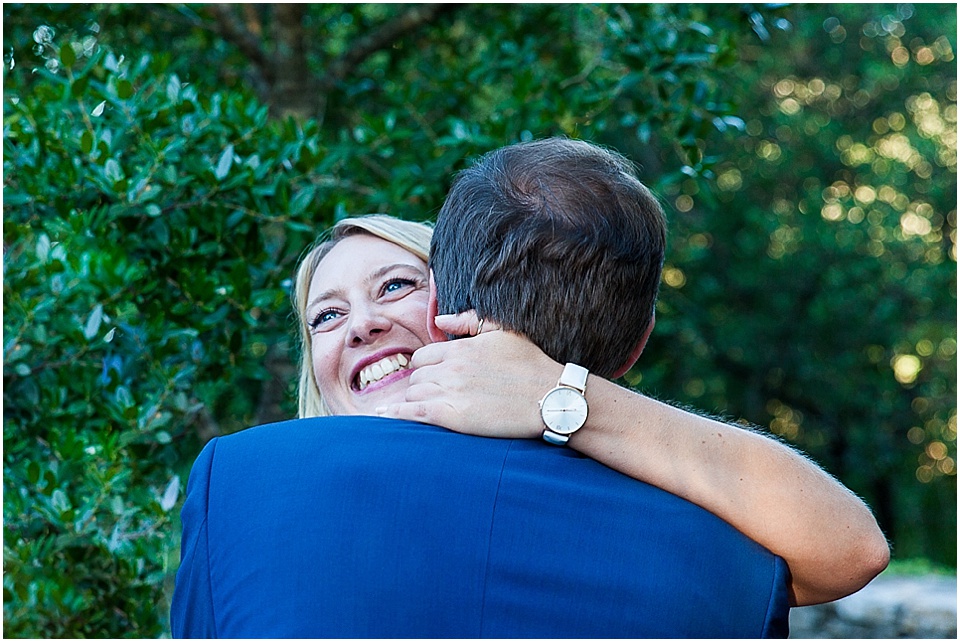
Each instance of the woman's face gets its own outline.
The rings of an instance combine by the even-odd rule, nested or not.
[[[428,271],[426,263],[411,253],[388,241],[367,234],[357,234],[340,240],[320,262],[311,281],[305,317],[311,336],[311,347],[314,372],[319,389],[331,412],[338,415],[375,414],[376,407],[389,403],[403,402],[411,371],[408,366],[412,352],[430,342],[426,327],[428,296]]]

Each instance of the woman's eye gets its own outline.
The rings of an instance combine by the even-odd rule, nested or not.
[[[396,292],[408,286],[415,286],[416,282],[410,279],[396,278],[398,279],[391,279],[385,283],[382,289],[383,294],[388,294]]]
[[[340,315],[340,312],[335,310],[323,310],[316,315],[310,323],[310,328],[315,329],[324,324],[336,318]]]

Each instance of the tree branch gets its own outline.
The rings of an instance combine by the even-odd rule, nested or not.
[[[255,66],[258,70],[260,75],[268,84],[272,84],[274,73],[272,62],[266,51],[262,48],[260,37],[250,32],[232,10],[232,5],[226,4],[211,4],[206,7],[216,20],[216,31],[226,40],[238,48]]]
[[[329,64],[324,75],[320,80],[320,87],[324,90],[332,89],[341,80],[351,74],[356,67],[372,54],[391,45],[402,36],[436,20],[441,14],[462,6],[455,4],[422,4],[415,5],[391,20],[382,24],[358,40],[341,56]]]
[[[247,31],[257,38],[261,38],[263,33],[262,21],[254,4],[243,4],[243,10]]]

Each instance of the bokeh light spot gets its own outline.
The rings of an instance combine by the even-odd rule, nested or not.
[[[892,361],[895,378],[900,384],[910,384],[915,381],[922,367],[921,361],[916,355],[896,355]]]
[[[675,288],[681,288],[686,282],[686,277],[682,270],[674,267],[665,267],[663,271],[663,281],[669,286]]]

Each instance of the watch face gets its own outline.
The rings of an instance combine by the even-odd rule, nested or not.
[[[544,422],[548,428],[560,434],[571,434],[584,425],[587,417],[587,404],[585,399],[578,391],[564,387],[558,387],[547,394],[544,398],[541,405],[541,414]]]

